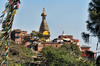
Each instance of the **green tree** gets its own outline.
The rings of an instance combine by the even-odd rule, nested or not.
[[[78,58],[81,57],[81,52],[78,45],[77,47],[76,44],[64,44],[61,46],[61,48],[65,48],[67,52],[71,54],[74,58]]]
[[[99,38],[98,39],[98,42],[100,42],[100,0],[92,0],[89,4],[89,9],[88,7],[89,15],[89,19],[86,21],[87,25],[87,29],[88,33],[83,32],[82,35],[82,36],[84,40],[84,41],[88,43],[89,42],[89,38],[90,36],[95,37]]]
[[[98,48],[98,43],[100,43],[100,0],[91,0],[91,2],[89,4],[89,9],[88,7],[89,15],[89,19],[86,21],[87,25],[87,29],[88,33],[83,32],[82,35],[83,40],[87,43],[89,43],[89,38],[90,36],[95,37],[98,39],[97,44],[96,50],[100,50]]]
[[[37,31],[32,31],[32,33],[30,34],[33,39],[37,41],[43,37],[43,34],[41,32]]]
[[[78,46],[71,44],[73,45],[67,44],[66,45],[62,45],[62,47],[56,48],[51,47],[47,47],[43,48],[44,49],[40,52],[43,54],[44,59],[41,65],[52,66],[93,66],[93,63],[89,62],[91,61],[86,61],[83,59],[78,58],[82,56],[80,56],[81,54],[79,50],[79,48],[75,48]],[[74,51],[74,55],[73,53]]]

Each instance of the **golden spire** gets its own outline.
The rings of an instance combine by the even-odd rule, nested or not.
[[[47,15],[45,11],[45,8],[43,8],[43,11],[41,15],[42,16],[42,20],[39,31],[40,32],[43,34],[43,38],[45,41],[49,41],[50,39],[50,32],[46,21],[46,17]]]
[[[45,8],[43,8],[43,13],[41,14],[42,18],[42,21],[40,26],[40,30],[39,31],[43,33],[44,31],[48,31],[50,33],[46,20],[46,17],[47,15],[45,11]]]

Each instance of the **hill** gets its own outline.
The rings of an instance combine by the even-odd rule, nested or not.
[[[12,41],[10,41],[9,46],[10,49],[9,50],[8,57],[9,55],[8,60],[8,66],[25,66],[30,64],[34,62],[34,59],[32,57],[34,54],[34,52],[30,49],[23,46],[19,44],[17,44]],[[0,41],[0,63],[2,63],[2,62],[5,58],[4,54],[5,52],[5,41]]]

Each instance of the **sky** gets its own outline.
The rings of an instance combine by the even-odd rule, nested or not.
[[[74,39],[79,39],[79,42],[80,46],[84,45],[84,44],[86,45],[83,40],[81,36],[81,33],[85,31],[85,33],[87,29],[86,28],[86,22],[88,19],[88,5],[91,0],[21,0],[21,3],[14,20],[12,31],[14,29],[19,29],[29,32],[27,33],[31,33],[33,29],[34,30],[39,31],[39,29],[42,19],[41,14],[43,11],[43,9],[44,7],[47,14],[47,16],[46,20],[49,27],[50,32],[51,36],[51,40],[58,37],[58,36],[62,34],[63,30],[64,31],[66,35],[73,35]],[[91,46],[91,50],[94,51],[95,51],[96,47],[96,41],[97,39],[95,38],[91,38],[90,41],[91,42],[87,45]],[[6,0],[0,0],[0,15],[5,8],[5,3],[8,1]]]

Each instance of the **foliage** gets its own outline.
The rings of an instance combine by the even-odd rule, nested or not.
[[[78,45],[77,47],[76,44],[65,44],[61,46],[61,48],[65,48],[67,52],[72,54],[75,58],[79,58],[81,56],[81,52]]]
[[[97,66],[100,66],[100,54],[97,58],[96,62]]]
[[[85,43],[89,43],[89,39],[90,35],[87,33],[83,32],[82,35],[82,37]]]
[[[32,31],[32,33],[30,34],[32,38],[34,38],[35,41],[37,41],[43,37],[43,34],[41,32],[37,31]]]
[[[86,23],[87,23],[87,31],[90,33],[87,33],[83,32],[82,35],[83,40],[88,43],[89,42],[89,38],[90,36],[95,37],[98,39],[97,44],[96,50],[99,50],[98,44],[100,41],[100,0],[91,0],[91,2],[89,4],[89,9],[88,7],[89,14],[89,18]]]
[[[89,14],[89,19],[87,21],[87,29],[89,32],[89,34],[85,33],[82,33],[82,36],[85,41],[85,42],[89,42],[88,39],[89,41],[89,36],[93,36],[98,38],[98,41],[100,41],[100,0],[92,0],[89,4],[89,10],[88,8]]]
[[[22,65],[26,65],[28,63],[28,64],[34,62],[34,60],[32,59],[32,57],[34,55],[34,52],[31,49],[24,47],[22,45],[20,45],[13,42],[11,40],[9,48],[10,48],[9,53],[8,55],[9,57],[8,57],[8,66],[22,66]],[[4,56],[0,57],[0,64],[4,60],[5,57]],[[2,50],[0,49],[0,53],[2,50],[6,48],[3,48]],[[2,48],[0,47],[0,48]]]
[[[81,52],[80,52],[78,47],[77,46],[72,44],[73,45],[69,44],[65,44],[67,45],[62,45],[62,46],[58,48],[48,47],[42,48],[44,49],[40,52],[43,54],[44,59],[41,65],[52,66],[93,66],[93,62],[87,61],[83,60],[85,59],[80,59],[81,57]]]

